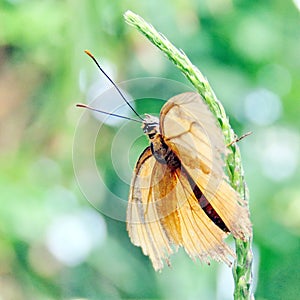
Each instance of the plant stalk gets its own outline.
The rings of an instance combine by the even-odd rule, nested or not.
[[[244,173],[241,161],[241,155],[237,143],[232,143],[236,138],[222,105],[216,96],[207,80],[195,65],[194,66],[182,50],[178,49],[151,25],[139,16],[131,11],[127,11],[124,15],[125,21],[130,25],[134,27],[144,35],[168,57],[186,77],[192,84],[203,98],[218,121],[223,132],[225,142],[229,147],[230,151],[226,158],[226,167],[229,179],[232,186],[240,195],[242,199],[245,199],[248,204],[249,199],[247,186],[244,177]],[[252,242],[252,236],[246,242],[239,239],[235,239],[236,253],[236,259],[233,268],[233,275],[235,287],[234,296],[234,300],[252,300],[254,297],[251,291],[252,275],[252,262],[253,258],[251,246]]]

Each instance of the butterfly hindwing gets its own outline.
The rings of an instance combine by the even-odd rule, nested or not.
[[[144,254],[149,256],[156,271],[163,267],[163,261],[168,259],[168,257],[173,251],[170,240],[167,235],[160,221],[153,193],[153,186],[155,179],[154,171],[158,168],[162,168],[161,164],[157,163],[151,152],[150,147],[147,147],[140,157],[136,165],[132,179],[127,212],[127,229],[131,240],[133,244],[142,248]]]
[[[229,265],[231,265],[227,255],[235,256],[233,252],[222,240],[228,235],[213,223],[200,207],[191,187],[186,172],[179,168],[175,170],[170,168],[166,165],[158,164],[156,168],[154,166],[153,174],[157,181],[156,183],[153,183],[152,192],[161,225],[170,241],[176,246],[183,246],[192,259],[198,258],[202,261],[208,263],[212,258],[218,261],[223,261]]]
[[[222,261],[229,265],[231,264],[228,255],[234,256],[233,252],[226,244],[223,239],[228,235],[218,227],[213,222],[205,213],[201,208],[195,196],[188,180],[187,176],[183,170],[176,170],[178,181],[176,188],[177,212],[179,216],[182,239],[182,245],[191,258],[198,258],[202,261],[208,263],[211,258],[218,261]]]

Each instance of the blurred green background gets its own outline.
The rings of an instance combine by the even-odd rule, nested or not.
[[[33,299],[231,299],[231,277],[229,268],[214,263],[209,267],[191,261],[183,251],[171,257],[173,268],[166,268],[160,273],[155,273],[147,257],[143,256],[140,249],[130,244],[124,222],[119,222],[97,212],[88,202],[78,187],[72,165],[72,149],[74,133],[83,110],[74,107],[76,102],[86,102],[91,84],[103,80],[83,50],[90,49],[100,60],[116,82],[143,76],[157,76],[188,83],[174,66],[139,33],[125,24],[122,14],[129,9],[141,15],[187,54],[210,81],[218,97],[223,102],[237,135],[252,130],[255,134],[240,142],[247,182],[249,186],[251,214],[254,228],[256,299],[300,299],[300,174],[299,170],[300,148],[300,36],[299,1],[234,1],[230,0],[172,1],[66,1],[0,0],[0,155],[1,172],[0,177],[0,299],[10,300]],[[118,130],[117,126],[104,126],[100,137],[108,143],[97,143],[96,151],[99,171],[106,174],[107,185],[116,189],[120,197],[127,198],[128,186],[119,189],[109,158],[109,145]],[[137,107],[141,114],[149,111],[151,105],[149,101]],[[147,144],[146,137],[141,143]]]

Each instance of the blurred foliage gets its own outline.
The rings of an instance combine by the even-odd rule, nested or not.
[[[239,135],[251,129],[255,133],[240,143],[250,194],[250,204],[254,230],[254,244],[256,267],[256,299],[297,299],[300,292],[300,174],[299,170],[300,148],[300,84],[300,38],[299,1],[239,1],[235,0],[167,1],[66,1],[0,0],[0,7],[0,155],[1,172],[0,177],[0,299],[7,299],[166,299],[230,299],[230,271],[214,263],[209,267],[194,263],[181,251],[172,258],[172,266],[157,274],[138,248],[130,244],[125,224],[100,214],[87,201],[77,185],[72,164],[72,146],[75,129],[82,112],[73,106],[77,102],[83,102],[92,83],[102,80],[94,66],[83,53],[83,49],[90,49],[116,72],[115,80],[119,81],[145,76],[158,76],[187,83],[175,67],[140,35],[124,23],[122,15],[128,9],[136,12],[150,22],[188,55],[191,60],[206,75],[230,116],[231,124]],[[129,187],[119,188],[109,157],[109,145],[117,131],[118,127],[106,126],[101,131],[101,142],[96,143],[96,153],[99,171],[105,173],[106,183],[126,200]],[[140,113],[150,112],[153,108],[149,102],[138,101],[137,108]],[[136,152],[147,144],[144,139]]]

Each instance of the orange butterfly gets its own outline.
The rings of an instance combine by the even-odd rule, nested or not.
[[[231,232],[235,238],[245,239],[251,235],[251,226],[247,204],[241,199],[239,195],[229,184],[223,168],[224,164],[223,158],[226,154],[227,150],[221,130],[211,112],[199,94],[192,92],[188,92],[176,96],[168,100],[162,108],[159,119],[148,114],[142,121],[142,128],[150,141],[150,146],[144,150],[137,162],[132,179],[127,212],[127,229],[132,243],[142,248],[143,253],[149,257],[155,270],[163,269],[164,261],[169,265],[169,256],[182,246],[192,259],[198,258],[202,261],[208,263],[212,259],[231,265],[229,256],[235,257],[233,250],[224,242],[224,238]],[[101,71],[106,75],[90,52],[86,51],[97,64]],[[115,84],[111,81],[117,89],[121,93]]]
[[[229,255],[234,256],[233,252],[222,240],[231,232],[234,237],[244,239],[251,234],[251,228],[247,206],[237,193],[228,183],[223,168],[224,164],[222,157],[226,152],[226,148],[221,130],[216,124],[214,117],[198,93],[183,93],[168,100],[161,110],[160,119],[147,115],[142,126],[144,132],[149,138],[151,145],[147,147],[138,160],[134,171],[129,198],[127,213],[127,229],[133,244],[142,248],[144,254],[149,256],[155,270],[160,270],[163,266],[163,260],[168,261],[168,257],[181,245],[192,259],[197,258],[208,263],[210,258],[230,264]]]

